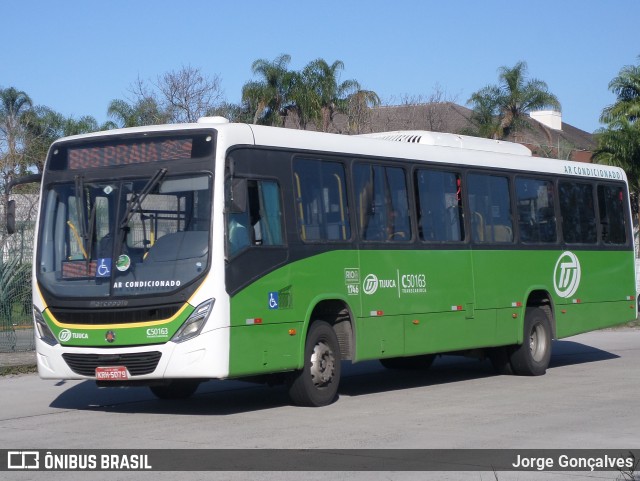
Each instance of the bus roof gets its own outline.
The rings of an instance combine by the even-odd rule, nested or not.
[[[251,125],[255,144],[267,146],[360,155],[433,162],[445,164],[496,168],[574,176],[592,179],[597,178],[627,181],[625,171],[619,167],[538,157],[532,157],[529,150],[525,147],[501,141],[501,147],[492,150],[482,149],[472,149],[465,145],[459,146],[451,145],[411,142],[385,138],[385,133],[381,134],[383,138],[372,136],[352,136]],[[487,139],[476,139],[482,141]]]
[[[407,131],[394,131],[366,134],[360,135],[363,137],[400,142],[415,143],[426,145],[433,145],[484,151],[493,152],[508,153],[516,155],[532,156],[531,150],[524,145],[505,141],[490,139],[447,133],[416,130],[411,130]]]
[[[218,141],[225,145],[225,150],[234,145],[256,145],[340,154],[371,156],[434,162],[444,164],[499,168],[511,170],[528,171],[591,178],[599,178],[626,181],[626,175],[623,169],[611,166],[537,157],[532,157],[529,149],[519,144],[458,135],[423,131],[401,131],[359,135],[349,135],[308,131],[285,128],[223,122],[216,118],[203,118],[199,123],[159,125],[119,129],[67,137],[59,140],[76,140],[123,135],[203,129],[212,128],[218,131]]]

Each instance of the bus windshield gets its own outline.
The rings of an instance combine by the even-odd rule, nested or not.
[[[71,181],[52,184],[44,190],[43,217],[39,233],[41,250],[38,262],[38,277],[44,288],[55,295],[63,297],[91,297],[96,298],[149,295],[172,292],[184,286],[205,273],[208,268],[212,189],[211,176],[204,174],[171,176],[166,169],[159,169],[146,178],[127,180],[86,180],[80,172]]]

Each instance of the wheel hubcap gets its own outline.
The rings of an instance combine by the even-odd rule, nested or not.
[[[334,376],[335,360],[333,353],[327,344],[321,342],[315,345],[311,358],[311,368],[310,370],[312,379],[315,386],[320,387],[324,386],[330,383]]]
[[[532,357],[536,362],[540,362],[544,357],[547,347],[547,342],[545,334],[544,329],[540,324],[536,324],[533,328],[530,337],[530,349]]]

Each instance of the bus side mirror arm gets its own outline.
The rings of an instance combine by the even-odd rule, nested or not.
[[[42,178],[42,173],[33,174],[21,177],[10,181],[7,186],[6,190],[6,194],[9,195],[13,187],[20,185],[31,183],[41,182]]]

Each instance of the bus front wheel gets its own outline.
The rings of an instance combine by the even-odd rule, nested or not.
[[[289,384],[289,396],[295,405],[317,407],[330,404],[335,399],[340,379],[341,370],[339,341],[334,330],[329,323],[322,321],[316,321],[310,326],[305,345],[304,361],[304,367],[292,375]]]
[[[550,322],[544,310],[538,307],[531,307],[526,309],[524,324],[524,335],[522,344],[515,347],[510,356],[510,363],[514,373],[518,375],[526,375],[535,376],[545,374],[547,368],[549,364],[551,355],[551,343],[552,339]]]

